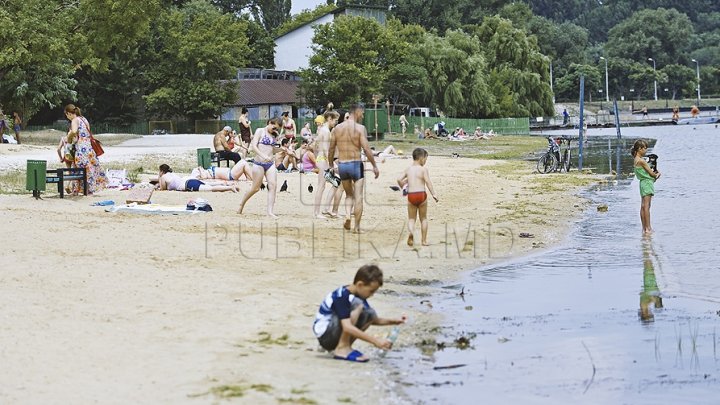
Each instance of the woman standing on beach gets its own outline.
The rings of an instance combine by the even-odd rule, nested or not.
[[[64,110],[66,118],[71,121],[71,127],[68,133],[68,138],[72,134],[77,137],[75,156],[75,166],[79,168],[86,168],[87,184],[87,188],[88,194],[92,194],[105,188],[107,181],[105,174],[100,165],[99,160],[94,151],[91,144],[91,135],[89,122],[83,117],[79,108],[72,104],[67,104]],[[72,193],[76,194],[80,192],[80,182],[74,182]]]
[[[240,154],[243,159],[246,157],[249,149],[249,145],[252,137],[251,123],[248,118],[248,108],[243,107],[241,111],[241,115],[239,119],[239,125],[240,137],[241,143]]]
[[[294,141],[297,131],[295,121],[290,116],[288,110],[282,113],[282,124],[285,133],[285,137],[290,139]]]
[[[631,153],[634,158],[634,172],[636,177],[639,181],[641,198],[642,199],[640,213],[641,221],[644,234],[650,234],[652,231],[650,220],[650,214],[651,200],[654,194],[654,182],[660,177],[660,173],[653,170],[645,160],[644,157],[648,147],[646,140],[638,139],[634,144]]]
[[[20,136],[21,127],[22,123],[22,119],[17,111],[13,111],[13,124],[14,122],[13,128],[15,133],[15,137],[17,141],[18,145],[19,144],[21,143]]]
[[[274,218],[277,217],[273,212],[276,193],[277,170],[275,166],[274,158],[274,154],[276,146],[276,137],[282,128],[282,121],[276,117],[268,120],[266,127],[257,129],[250,144],[250,149],[255,155],[252,170],[252,178],[253,184],[243,197],[238,213],[242,214],[245,205],[250,198],[259,191],[264,177],[267,181],[267,215]]]

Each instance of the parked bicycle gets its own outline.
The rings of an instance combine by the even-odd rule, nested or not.
[[[540,173],[546,173],[558,171],[562,171],[569,172],[571,165],[571,157],[570,144],[571,138],[567,136],[563,136],[555,138],[548,136],[548,149],[540,159],[537,164],[537,171]]]

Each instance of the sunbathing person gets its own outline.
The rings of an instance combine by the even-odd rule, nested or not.
[[[291,172],[292,168],[297,169],[297,162],[296,153],[294,149],[294,143],[288,138],[283,138],[281,141],[280,151],[275,154],[275,166],[278,171],[284,171],[287,173]]]
[[[226,185],[208,185],[196,178],[188,177],[182,177],[174,173],[170,167],[166,164],[161,164],[159,170],[157,190],[182,191],[205,191],[222,192],[226,191],[239,192],[235,185],[230,186]]]
[[[190,177],[202,180],[214,180],[239,181],[241,176],[245,176],[245,180],[251,180],[251,164],[244,160],[241,160],[231,168],[227,168],[212,166],[208,169],[205,169],[201,167],[196,168],[191,172]]]

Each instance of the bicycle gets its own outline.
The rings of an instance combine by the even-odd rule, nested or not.
[[[560,170],[561,171],[569,172],[571,164],[570,138],[566,136],[555,138],[548,136],[548,149],[540,159],[537,164],[537,172],[544,174]],[[562,157],[561,154],[561,148],[564,143],[566,146],[562,152]]]

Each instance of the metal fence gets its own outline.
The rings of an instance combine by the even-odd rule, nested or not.
[[[225,126],[229,126],[239,132],[239,123],[234,120],[200,120],[194,121],[168,120],[166,121],[148,121],[122,125],[111,123],[91,122],[91,128],[94,133],[121,133],[145,135],[152,134],[154,129],[160,129],[167,133],[192,134],[213,134],[219,131]],[[451,131],[457,127],[463,128],[466,132],[472,132],[476,127],[480,127],[485,132],[491,130],[499,134],[529,134],[530,122],[529,118],[471,119],[428,117],[406,117],[410,125],[405,130],[411,134],[415,125],[422,131],[424,127],[432,129],[435,124],[441,121],[445,123],[445,128]],[[367,109],[363,122],[367,129],[369,135],[373,135],[377,132],[381,138],[383,134],[392,132],[399,133],[401,129],[399,116],[392,115],[388,118],[386,110]],[[27,131],[35,131],[51,129],[62,131],[68,131],[69,123],[59,121],[52,124],[39,126],[31,125],[24,129]],[[317,130],[313,118],[300,117],[295,119],[298,136],[301,129],[308,121],[314,134]],[[266,126],[267,120],[251,120],[252,130]]]

